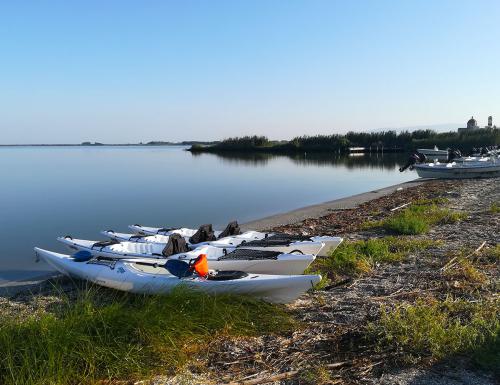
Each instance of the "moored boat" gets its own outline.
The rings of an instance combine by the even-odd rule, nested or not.
[[[448,149],[444,150],[440,149],[436,146],[435,145],[433,149],[420,148],[422,149],[417,149],[418,152],[425,155],[427,157],[432,159],[439,158],[445,158],[447,157],[449,152]]]
[[[460,179],[475,178],[485,178],[500,177],[500,162],[493,159],[480,161],[469,161],[463,162],[418,164],[414,165],[414,169],[416,170],[419,177],[424,178]]]

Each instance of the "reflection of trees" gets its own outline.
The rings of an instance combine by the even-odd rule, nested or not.
[[[225,163],[236,164],[243,164],[259,166],[266,165],[270,160],[280,157],[286,157],[292,160],[296,165],[305,166],[317,166],[322,167],[343,166],[349,169],[378,169],[393,170],[405,164],[407,160],[407,155],[398,153],[390,153],[382,154],[378,153],[364,154],[353,156],[329,153],[281,154],[272,154],[260,152],[226,152],[216,153],[191,153],[195,156],[216,156]]]
[[[340,165],[350,169],[363,169],[367,168],[374,169],[379,169],[392,170],[401,166],[406,163],[407,157],[405,154],[397,153],[388,153],[384,154],[378,153],[354,155],[354,156],[334,154],[306,153],[308,154],[290,156],[294,163],[301,165],[314,165],[324,167]]]
[[[271,158],[274,158],[278,156],[273,154],[258,152],[227,152],[216,153],[200,153],[192,152],[192,156],[215,156],[220,159],[221,159],[223,163],[232,164],[245,164],[249,165],[262,166],[267,164]]]

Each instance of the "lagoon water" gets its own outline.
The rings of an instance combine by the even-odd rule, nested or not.
[[[50,270],[46,264],[34,262],[33,246],[38,246],[57,251],[67,251],[54,239],[58,236],[70,234],[75,237],[100,240],[99,230],[111,229],[127,232],[127,225],[137,223],[154,226],[197,226],[204,223],[213,223],[216,228],[222,227],[230,220],[236,219],[241,223],[278,213],[387,186],[417,178],[414,172],[398,173],[397,168],[406,160],[405,156],[390,154],[382,156],[340,157],[333,155],[270,156],[261,154],[247,154],[218,156],[213,154],[194,155],[179,146],[159,146],[33,147],[0,147],[0,240],[0,284],[16,279],[24,279],[43,274]]]

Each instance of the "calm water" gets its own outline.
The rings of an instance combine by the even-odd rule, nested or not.
[[[233,218],[243,222],[304,206],[334,199],[413,179],[417,176],[414,172],[399,173],[396,169],[407,158],[394,155],[340,158],[333,156],[299,156],[295,157],[254,155],[220,157],[212,154],[193,155],[180,147],[2,147],[0,151],[0,237],[2,244],[0,255],[0,282],[43,272],[50,268],[42,263],[35,264],[33,250],[34,245],[54,250],[65,251],[55,240],[57,236],[69,234],[86,239],[100,239],[99,230],[108,229],[127,231],[127,224],[139,223],[154,226],[197,226],[203,223],[212,223],[219,228]]]

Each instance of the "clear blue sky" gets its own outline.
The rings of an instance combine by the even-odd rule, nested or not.
[[[90,140],[109,142],[132,142],[154,140],[213,139],[246,134],[265,134],[272,138],[290,138],[296,135],[433,124],[463,123],[473,114],[483,126],[489,113],[500,122],[500,1],[406,1],[333,1],[252,0],[146,1],[37,1],[0,1],[0,143],[57,143]]]

